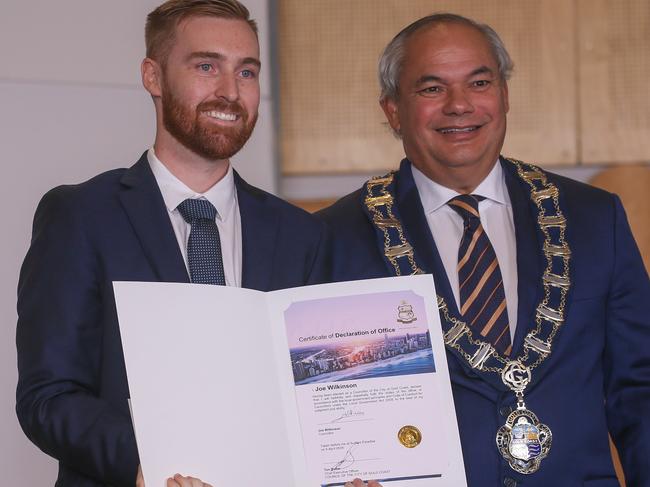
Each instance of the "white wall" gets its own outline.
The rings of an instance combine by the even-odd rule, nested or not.
[[[140,86],[139,65],[144,53],[143,29],[146,15],[160,0],[58,0],[34,0],[29,2],[3,0],[0,21],[0,160],[2,171],[0,201],[3,217],[2,248],[0,263],[0,470],[3,474],[3,484],[22,487],[55,485],[56,469],[55,463],[28,441],[20,429],[14,413],[16,373],[15,332],[16,317],[15,304],[19,267],[28,247],[33,213],[42,194],[53,186],[82,181],[104,170],[131,165],[153,142],[154,116],[152,101]],[[271,191],[276,190],[276,173],[272,148],[273,128],[268,49],[268,14],[266,0],[244,0],[260,24],[264,68],[260,119],[252,140],[236,159],[235,166],[250,182]]]

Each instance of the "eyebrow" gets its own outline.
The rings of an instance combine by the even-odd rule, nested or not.
[[[482,66],[470,72],[470,77],[477,76],[475,75],[482,74],[487,74],[494,75],[494,71],[490,68],[487,66]]]
[[[416,87],[426,83],[433,82],[445,83],[444,79],[438,76],[434,75],[422,75],[416,82]],[[494,71],[487,66],[480,66],[469,73],[468,77],[470,78],[480,74],[485,74],[494,75]]]
[[[218,61],[223,61],[227,57],[220,53],[211,51],[198,51],[190,54],[186,57],[190,61],[196,59],[214,59]],[[239,65],[253,65],[261,69],[261,64],[260,60],[254,57],[246,57],[239,60]]]

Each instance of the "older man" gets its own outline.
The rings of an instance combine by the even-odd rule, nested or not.
[[[32,242],[20,274],[17,337],[19,378],[17,393],[17,415],[26,434],[41,449],[59,461],[58,486],[134,486],[136,479],[138,456],[127,401],[129,396],[111,281],[193,282],[268,290],[291,287],[323,280],[324,224],[302,211],[244,182],[233,169],[229,159],[242,148],[252,132],[258,114],[260,60],[256,26],[245,7],[235,0],[169,0],[149,14],[146,27],[147,58],[142,62],[142,81],[154,101],[157,129],[154,145],[130,168],[107,172],[79,185],[57,187],[45,195],[36,212]],[[198,481],[177,476],[168,485],[197,485]],[[170,356],[185,353],[170,350]]]
[[[398,171],[374,180],[321,213],[334,234],[334,278],[344,280],[427,272],[435,278],[467,476],[469,486],[617,486],[609,448],[608,431],[618,446],[629,486],[650,486],[650,283],[617,196],[544,171],[535,166],[501,156],[508,109],[508,79],[513,64],[498,35],[489,27],[457,15],[439,14],[420,19],[404,29],[387,46],[380,62],[381,105],[392,129],[401,138],[406,156]]]

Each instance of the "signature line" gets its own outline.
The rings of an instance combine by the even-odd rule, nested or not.
[[[330,422],[320,423],[318,423],[318,426],[320,426],[332,424],[341,424],[357,422],[370,421],[374,421],[374,419],[372,418],[367,418],[363,419],[353,419],[347,420],[345,421],[341,419],[337,419]]]

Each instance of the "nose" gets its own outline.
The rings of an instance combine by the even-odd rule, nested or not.
[[[450,87],[447,96],[443,110],[446,115],[457,116],[473,112],[474,111],[474,107],[467,92],[461,87]]]
[[[228,101],[233,102],[239,99],[239,87],[237,77],[233,74],[224,74],[219,77],[215,91],[215,95]]]

